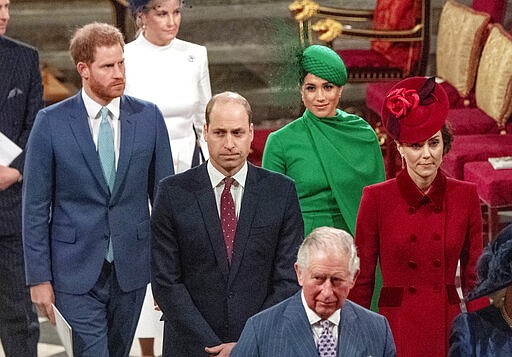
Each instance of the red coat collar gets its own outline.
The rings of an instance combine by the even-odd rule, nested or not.
[[[419,189],[410,177],[406,169],[404,169],[399,174],[396,180],[400,193],[409,205],[416,210],[426,203],[436,212],[441,212],[443,208],[443,202],[446,189],[446,177],[438,170],[436,177],[432,183],[432,186],[429,192],[425,194]]]

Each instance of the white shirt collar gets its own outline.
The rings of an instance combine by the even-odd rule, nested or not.
[[[226,176],[216,169],[213,165],[209,159],[207,165],[207,169],[213,188],[223,184],[223,180]],[[248,169],[247,160],[240,170],[236,174],[232,176],[239,186],[245,189],[245,185]]]
[[[82,87],[81,93],[84,104],[89,117],[94,119],[99,118],[99,113],[102,106],[89,97]],[[113,99],[110,103],[106,105],[112,115],[113,120],[120,118],[120,97],[118,97]]]
[[[318,323],[318,322],[322,320],[323,319],[314,312],[307,304],[303,291],[301,291],[301,297],[302,303],[306,312],[310,325],[314,325]],[[339,326],[340,320],[340,315],[341,309],[337,309],[331,316],[330,315],[328,319],[335,327]]]

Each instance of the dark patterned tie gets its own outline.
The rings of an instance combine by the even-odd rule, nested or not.
[[[232,253],[236,230],[237,222],[234,201],[230,190],[231,186],[234,181],[233,177],[227,177],[223,179],[224,183],[224,187],[223,191],[221,195],[221,202],[220,206],[221,212],[221,223],[227,252],[228,262],[231,262]]]
[[[318,347],[319,357],[336,357],[336,347],[335,343],[334,338],[329,328],[331,323],[327,320],[321,320],[320,325],[322,329],[321,334],[319,338]]]

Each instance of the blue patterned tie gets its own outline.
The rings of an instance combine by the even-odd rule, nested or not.
[[[318,343],[318,351],[320,357],[336,357],[336,347],[335,343],[334,338],[330,330],[330,322],[327,320],[321,320],[320,323],[322,330]]]
[[[99,131],[97,148],[104,176],[106,180],[110,192],[112,192],[115,180],[116,169],[115,168],[115,160],[114,141],[112,129],[108,121],[109,110],[105,107],[101,107],[101,121]],[[108,247],[105,258],[108,262],[112,262],[114,258],[111,239],[109,239]]]

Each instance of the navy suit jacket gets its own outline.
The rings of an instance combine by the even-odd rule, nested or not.
[[[312,330],[301,299],[301,291],[279,304],[256,315],[249,319],[237,343],[230,356],[237,357],[251,357],[255,356],[266,357],[311,357],[318,356]],[[372,312],[346,299],[342,309],[338,334],[337,355],[355,357],[387,357],[396,356],[396,351],[390,327],[385,317]]]
[[[237,340],[247,319],[256,313],[287,298],[299,289],[293,267],[297,250],[303,238],[303,224],[294,182],[285,176],[248,164],[248,172],[237,227],[231,266],[228,265],[226,249],[213,189],[207,171],[207,162],[183,173],[166,179],[161,182],[151,219],[153,236],[152,245],[152,286],[155,297],[166,318],[165,343],[174,356],[205,356],[204,347]]]
[[[39,59],[37,51],[32,47],[4,36],[0,36],[0,131],[20,147],[24,149],[37,112],[43,107],[43,93],[41,77],[39,67]],[[0,192],[0,224],[1,230],[0,235],[21,234],[21,195],[22,187],[21,183],[15,183],[5,190]],[[17,169],[22,175],[25,156],[24,152],[11,163],[10,167]]]
[[[168,136],[162,115],[155,105],[127,96],[121,97],[120,112],[120,149],[115,182],[112,195],[109,191],[93,140],[84,103],[80,92],[74,96],[40,111],[37,116],[27,146],[23,192],[23,237],[27,283],[32,286],[50,280],[55,290],[70,294],[84,294],[94,286],[102,269],[109,236],[112,240],[117,279],[122,290],[129,291],[143,287],[149,282],[149,244],[150,232],[148,198],[153,199],[159,180],[173,173]]]

